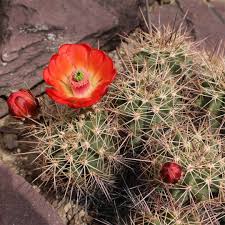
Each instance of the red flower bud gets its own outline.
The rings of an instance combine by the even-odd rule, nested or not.
[[[182,167],[176,163],[172,162],[168,162],[164,164],[163,165],[160,171],[161,179],[167,183],[171,183],[173,184],[177,183],[180,179],[182,175]]]
[[[11,115],[16,117],[19,118],[33,117],[36,115],[37,115],[39,109],[39,105],[38,101],[29,90],[24,89],[20,89],[19,91],[11,93],[7,100],[8,108],[9,106],[9,111]]]

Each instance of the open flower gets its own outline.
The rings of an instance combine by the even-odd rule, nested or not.
[[[58,53],[52,56],[50,60],[49,65],[44,70],[43,77],[46,83],[52,87],[46,89],[46,92],[50,98],[61,104],[66,104],[70,107],[75,108],[87,107],[92,105],[99,101],[106,92],[108,87],[115,77],[116,73],[112,60],[102,51],[97,49],[92,48],[86,44],[63,44],[59,49]]]
[[[20,118],[33,117],[37,115],[39,111],[39,105],[38,101],[29,90],[25,89],[19,89],[21,90],[11,93],[7,100],[7,102],[10,114],[15,117]]]

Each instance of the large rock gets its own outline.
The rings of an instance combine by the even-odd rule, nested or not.
[[[217,47],[220,42],[225,40],[225,3],[221,2],[215,1],[207,5],[206,2],[197,0],[178,0],[172,4],[164,5],[162,6],[156,5],[152,9],[151,14],[152,22],[156,27],[169,25],[171,26],[178,27],[182,23],[183,27],[190,33],[194,40],[201,42],[201,46],[213,51]],[[205,41],[201,40],[205,39]]]
[[[0,224],[3,225],[56,225],[64,225],[58,215],[53,209],[37,191],[28,183],[21,177],[15,174],[10,170],[4,166],[0,165],[0,218]]]
[[[8,108],[5,100],[1,98],[0,99],[0,117],[6,114],[8,110]]]
[[[3,0],[4,4],[0,13],[0,28],[2,28],[0,35],[1,46],[0,75],[0,96],[7,96],[10,91],[24,87],[32,89],[42,83],[42,71],[49,59],[52,53],[55,52],[59,45],[63,43],[78,42],[88,41],[96,46],[100,44],[101,47],[107,43],[114,43],[115,36],[123,32],[128,32],[136,27],[139,23],[138,12],[139,0],[120,1],[116,0],[112,1],[88,0],[72,0],[68,1],[56,0]],[[0,103],[0,117],[7,113],[7,108],[3,108]],[[41,88],[36,88],[36,94],[40,94]]]
[[[151,8],[150,15],[152,26],[158,28],[163,26],[166,27],[168,26],[176,28],[182,23],[184,23],[184,25],[186,25],[183,13],[180,10],[177,6],[177,4],[173,4],[160,5],[156,4],[152,7]]]
[[[185,13],[187,12],[187,18],[191,21],[193,28],[195,32],[195,36],[196,40],[201,40],[206,39],[203,46],[209,49],[214,50],[214,48],[217,48],[220,41],[225,41],[225,21],[223,17],[224,15],[225,17],[225,3],[219,3],[218,1],[214,1],[209,5],[203,2],[204,1],[194,0],[180,0],[179,2],[181,10]]]

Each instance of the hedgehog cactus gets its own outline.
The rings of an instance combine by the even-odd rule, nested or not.
[[[203,203],[190,206],[182,207],[174,205],[170,201],[169,197],[162,201],[158,200],[154,203],[156,204],[154,208],[150,208],[149,205],[153,205],[154,199],[150,199],[146,196],[142,199],[137,199],[137,202],[135,202],[136,208],[135,213],[132,218],[131,225],[205,225],[220,224],[222,216],[224,218],[224,207],[218,206],[216,201],[207,201]]]
[[[145,205],[135,210],[133,225],[174,225],[197,224],[201,225],[210,224],[204,209],[206,205],[210,209],[206,212],[211,217],[210,207],[218,200],[219,208],[215,210],[213,222],[217,223],[221,217],[221,210],[224,199],[225,185],[225,168],[223,132],[224,126],[225,86],[224,63],[222,59],[216,60],[199,51],[179,29],[176,33],[168,29],[163,31],[156,31],[153,35],[141,32],[134,33],[134,38],[128,38],[120,51],[123,67],[106,94],[106,90],[115,76],[115,70],[109,58],[105,66],[112,77],[104,83],[99,77],[98,68],[94,70],[96,78],[104,87],[96,97],[92,88],[96,88],[90,73],[82,70],[90,81],[84,96],[85,101],[81,101],[83,96],[79,91],[83,83],[74,86],[74,82],[81,82],[74,80],[70,85],[69,91],[73,90],[76,97],[60,96],[60,89],[55,97],[59,102],[70,106],[75,104],[81,106],[88,101],[88,106],[101,98],[105,94],[101,102],[91,108],[83,108],[76,111],[55,106],[52,113],[49,109],[41,111],[44,123],[37,122],[32,134],[36,137],[37,141],[36,151],[40,154],[37,158],[42,172],[39,178],[45,182],[52,182],[55,188],[61,187],[66,193],[75,188],[84,193],[93,194],[100,189],[110,198],[109,188],[115,183],[118,172],[123,170],[125,163],[125,158],[130,159],[129,163],[138,162],[140,171],[134,171],[138,176],[136,188],[140,187],[141,197],[139,201]],[[163,179],[162,166],[169,162],[176,163],[177,167],[183,170],[178,172],[179,178],[173,179],[173,173],[166,172],[170,179]],[[51,66],[46,72],[47,82],[51,81]],[[82,50],[91,51],[89,46],[82,44]],[[55,88],[66,88],[60,83],[55,82]],[[86,96],[89,92],[93,94],[94,102]],[[59,53],[63,56],[68,49],[64,47]],[[100,64],[100,57],[93,57]],[[105,55],[96,50],[101,55],[104,60]],[[147,191],[147,198],[143,197]],[[102,69],[101,76],[105,75]],[[68,75],[63,72],[63,77]]]
[[[171,72],[168,68],[168,64],[164,63],[164,66],[159,68],[151,68],[144,60],[141,65],[132,64],[132,51],[127,49],[128,54],[124,56],[128,61],[126,65],[127,71],[118,78],[114,86],[115,86],[109,93],[109,98],[111,102],[110,107],[112,111],[116,111],[119,116],[120,123],[125,129],[126,127],[128,133],[131,138],[131,145],[137,147],[136,143],[140,144],[140,142],[150,135],[154,135],[156,137],[165,129],[169,129],[178,118],[182,119],[184,109],[186,108],[186,97],[181,95],[183,88],[179,82],[181,78],[178,78],[171,76]]]
[[[200,86],[201,90],[200,90],[197,98],[194,104],[197,108],[197,110],[202,111],[204,111],[205,115],[211,118],[211,125],[213,129],[220,128],[222,132],[223,128],[223,123],[225,101],[223,81],[220,82],[222,83],[218,83],[218,79],[217,77],[215,82],[215,80],[209,81],[203,81]],[[221,75],[221,77],[225,75],[219,74]]]
[[[147,213],[137,216],[132,223],[132,225],[177,225],[193,225],[200,224],[193,216],[193,215],[186,212],[179,212],[179,210],[175,209],[173,209],[163,208],[164,212],[159,212],[154,214],[150,213]]]
[[[198,130],[193,130],[192,124],[187,127],[180,128],[176,127],[171,131],[166,133],[160,140],[152,142],[149,140],[145,147],[148,155],[147,157],[151,165],[144,165],[143,167],[150,180],[155,180],[160,178],[159,173],[163,164],[173,160],[183,167],[183,176],[175,185],[166,185],[175,202],[185,205],[186,203],[198,202],[211,199],[218,197],[225,191],[225,186],[224,169],[225,161],[223,157],[223,150],[224,146],[223,141],[204,127]],[[155,190],[160,191],[162,187],[159,183],[159,188]]]
[[[126,70],[116,82],[116,89],[111,93],[112,101],[118,112],[122,126],[126,126],[131,137],[131,149],[134,153],[135,161],[140,160],[141,168],[141,178],[144,178],[146,188],[140,192],[158,196],[162,198],[170,198],[171,203],[182,208],[195,206],[204,202],[221,201],[217,204],[221,206],[224,198],[225,184],[224,174],[225,170],[224,151],[224,141],[222,141],[224,112],[224,61],[220,59],[213,64],[214,57],[210,58],[203,52],[197,50],[194,46],[185,36],[167,31],[163,32],[157,30],[154,36],[140,32],[132,39],[127,39],[128,45],[124,45],[121,53]],[[153,205],[151,199],[146,205],[152,211],[146,215],[145,210],[139,210],[141,220],[133,224],[209,224],[211,218],[199,219],[200,210],[187,216],[185,211],[178,216],[178,210],[166,213],[166,209],[159,212],[157,218],[152,212],[166,203],[158,200],[158,205]],[[177,184],[169,184],[160,180],[160,172],[162,165],[168,162],[175,162],[182,167],[183,173]],[[143,188],[144,183],[139,184]],[[184,219],[176,219],[179,217]]]
[[[66,192],[74,188],[82,192],[92,195],[95,191],[97,187],[103,191],[107,197],[109,197],[108,188],[113,185],[115,175],[118,171],[123,160],[123,156],[120,154],[119,137],[119,126],[115,118],[102,109],[94,107],[90,110],[81,110],[78,116],[74,116],[74,112],[69,109],[60,109],[56,106],[55,112],[51,112],[52,117],[48,114],[49,110],[42,111],[45,122],[45,124],[37,123],[33,134],[37,139],[36,151],[40,154],[37,159],[41,166],[42,172],[40,178],[44,181],[53,183],[55,188],[61,188]]]
[[[166,30],[165,32],[161,31],[156,32],[154,36],[144,33],[140,33],[133,39],[128,39],[128,47],[125,48],[124,58],[128,59],[125,67],[129,70],[128,75],[135,85],[131,93],[139,93],[139,97],[146,99],[146,95],[148,95],[147,99],[152,103],[149,106],[153,112],[158,112],[158,116],[154,118],[157,125],[164,123],[168,124],[170,112],[179,111],[176,116],[184,113],[193,114],[193,120],[210,116],[212,128],[218,128],[222,129],[224,110],[224,78],[224,59],[221,58],[211,57],[195,48],[195,44],[189,41],[185,35],[181,35],[179,30],[176,34]],[[172,121],[169,125],[173,125],[174,120],[172,117]],[[157,96],[156,90],[161,94]],[[126,92],[126,86],[122,89]],[[138,82],[141,78],[143,82]],[[142,79],[140,76],[147,77]]]
[[[131,138],[131,145],[137,147],[140,143],[151,135],[155,138],[159,138],[165,129],[170,129],[178,121],[183,121],[187,120],[187,115],[191,111],[192,103],[198,100],[195,94],[199,90],[194,90],[194,76],[199,65],[195,58],[196,57],[192,51],[192,45],[186,41],[184,36],[178,36],[178,38],[168,30],[167,32],[157,32],[154,36],[144,33],[140,33],[133,39],[128,39],[128,45],[121,50],[121,56],[123,60],[126,71],[121,73],[114,86],[109,93],[111,103],[110,108],[119,114],[121,125],[127,128],[128,133]]]

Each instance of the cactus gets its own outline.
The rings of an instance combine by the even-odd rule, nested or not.
[[[151,63],[145,62],[145,58],[142,58],[143,50],[138,51],[138,49],[143,47],[139,46],[135,48],[138,53],[132,53],[133,49],[125,49],[123,54],[128,54],[122,57],[127,58],[127,62],[125,61],[126,72],[123,72],[118,78],[113,88],[109,91],[110,107],[112,111],[116,111],[119,116],[120,125],[127,129],[128,134],[131,138],[131,147],[137,147],[136,143],[140,144],[140,142],[150,135],[153,135],[156,139],[165,129],[169,129],[178,120],[183,120],[184,111],[187,107],[187,103],[186,96],[182,96],[183,85],[180,81],[185,74],[184,71],[178,78],[177,75],[173,76],[170,69],[172,62],[165,61],[161,64],[157,62],[162,52],[157,52],[157,56],[151,59]],[[137,57],[141,58],[141,62],[137,62],[137,60],[132,60],[132,57]],[[181,57],[179,52],[175,57],[176,61],[180,56],[183,62],[183,54]],[[145,43],[150,49],[144,51],[151,51],[151,43]],[[135,43],[136,45],[140,45],[139,43]]]
[[[171,112],[171,103],[173,103],[174,110],[179,110],[176,116],[183,113],[192,114],[193,122],[207,116],[211,118],[211,128],[218,128],[223,129],[224,101],[224,72],[224,58],[210,57],[204,52],[197,50],[194,43],[190,42],[187,36],[181,34],[179,29],[176,34],[168,29],[163,31],[157,31],[154,36],[144,33],[138,33],[134,39],[128,39],[128,45],[123,52],[125,60],[125,66],[128,70],[128,75],[135,85],[131,87],[136,89],[129,92],[134,93],[139,93],[139,98],[147,97],[150,102],[158,97],[164,109],[164,113],[168,116],[168,112]],[[161,117],[155,122],[158,123],[168,121],[167,117],[159,115]],[[163,99],[155,93],[155,88],[162,93]],[[126,92],[127,87],[118,87],[123,90]],[[149,105],[153,109],[159,106]],[[140,82],[141,78],[144,81]],[[173,124],[174,118],[173,121],[169,124]]]
[[[131,216],[131,220],[130,224],[133,225],[209,225],[220,224],[221,218],[224,218],[224,206],[218,206],[216,201],[205,202],[201,204],[198,204],[186,207],[180,207],[175,205],[171,202],[164,200],[158,200],[157,203],[155,201],[155,206],[156,207],[152,208],[154,199],[149,199],[146,195],[143,199],[139,199],[135,204],[137,206],[134,212]]]
[[[111,101],[111,108],[116,109],[121,126],[126,127],[128,133],[131,138],[130,149],[134,154],[131,160],[140,161],[141,167],[141,188],[144,184],[147,189],[140,191],[167,198],[171,197],[172,203],[180,208],[180,213],[169,206],[160,212],[158,210],[154,215],[154,210],[166,204],[159,201],[159,205],[152,205],[151,199],[147,204],[150,212],[138,213],[132,224],[211,224],[211,215],[204,214],[204,223],[202,218],[200,210],[193,212],[192,205],[202,207],[203,202],[208,202],[209,207],[217,198],[219,207],[223,205],[225,181],[224,177],[225,165],[223,149],[225,144],[222,139],[224,110],[224,62],[220,58],[216,65],[212,63],[214,57],[210,58],[203,52],[197,50],[187,37],[167,31],[157,32],[153,36],[145,33],[138,33],[134,39],[126,39],[128,43],[121,52],[125,70],[118,79],[113,90],[109,93]],[[175,162],[183,167],[183,175],[177,184],[164,183],[160,178],[160,170],[163,164],[168,162]],[[185,207],[190,207],[191,212],[186,215]],[[219,217],[212,221],[219,222]],[[180,220],[176,218],[185,218]]]
[[[225,184],[224,173],[225,169],[224,165],[223,151],[224,145],[222,139],[211,133],[209,128],[205,131],[205,127],[202,123],[202,129],[196,130],[192,123],[186,125],[186,127],[174,127],[171,131],[166,133],[160,140],[149,140],[146,145],[147,158],[152,165],[148,165],[144,164],[143,167],[150,180],[160,179],[159,172],[163,164],[167,162],[173,161],[182,166],[183,172],[183,176],[177,184],[167,186],[171,195],[177,203],[184,205],[188,203],[189,204],[212,199],[221,195],[225,190]],[[160,183],[158,191],[163,187]]]
[[[164,32],[156,32],[153,36],[141,32],[136,34],[135,39],[127,39],[128,45],[121,50],[121,57],[124,64],[125,71],[122,71],[114,86],[108,94],[111,103],[110,107],[112,111],[116,111],[119,116],[120,124],[127,129],[128,134],[131,139],[131,143],[132,148],[139,146],[141,142],[150,136],[154,138],[159,138],[168,129],[180,121],[190,120],[187,114],[194,113],[192,109],[194,103],[198,98],[199,91],[195,85],[195,74],[202,66],[199,62],[197,53],[193,49],[193,44],[186,41],[187,37],[180,35],[180,33],[174,34],[169,29]],[[197,118],[194,114],[193,118]]]
[[[116,173],[119,171],[120,165],[123,161],[123,157],[120,152],[119,139],[119,128],[116,119],[106,111],[96,106],[89,110],[81,110],[77,113],[70,109],[57,107],[55,105],[55,110],[49,114],[49,109],[42,110],[44,120],[44,124],[36,123],[35,129],[33,134],[37,140],[36,150],[39,154],[37,160],[42,171],[38,178],[48,183],[52,182],[55,189],[59,188],[63,189],[66,193],[74,188],[83,193],[92,195],[95,191],[97,187],[102,190],[107,197],[109,197],[108,188],[114,185]]]
[[[176,34],[169,30],[158,31],[152,36],[146,33],[137,33],[134,39],[127,39],[128,45],[124,47],[121,52],[125,70],[117,80],[115,86],[109,94],[112,100],[111,108],[117,111],[120,117],[119,121],[123,127],[127,128],[129,135],[134,137],[130,146],[135,147],[135,140],[137,139],[145,144],[151,141],[152,145],[148,148],[153,148],[154,142],[162,142],[162,138],[169,132],[170,134],[174,133],[174,142],[181,135],[173,130],[175,126],[177,129],[195,127],[191,130],[200,129],[204,125],[204,129],[208,130],[215,139],[219,139],[218,133],[221,129],[221,121],[224,115],[224,71],[223,60],[219,59],[215,65],[211,64],[214,59],[209,57],[203,52],[197,50],[193,43],[189,42],[188,38],[181,34],[179,29]],[[174,145],[171,149],[177,149],[178,153],[179,146]],[[182,135],[186,136],[186,129]],[[207,119],[207,123],[203,122]],[[175,70],[174,68],[180,68]]]
[[[201,90],[196,100],[193,104],[197,106],[199,111],[204,111],[206,116],[208,116],[211,120],[211,125],[213,129],[220,128],[222,132],[223,129],[224,131],[223,121],[225,101],[223,82],[219,77],[214,78],[216,79],[205,79],[201,84]],[[217,76],[219,75],[223,78],[225,76],[221,73],[216,73]],[[220,82],[218,82],[219,80],[220,79]]]
[[[116,185],[117,175],[126,183],[129,178],[123,176],[124,166],[133,170],[135,175],[140,178],[136,180],[136,188],[140,188],[140,197],[137,202],[132,201],[133,209],[131,216],[133,225],[183,225],[187,224],[194,225],[217,224],[225,217],[222,213],[225,188],[225,179],[224,175],[225,167],[223,134],[224,122],[225,89],[224,84],[224,63],[221,59],[217,61],[196,49],[195,44],[189,41],[188,37],[181,34],[181,30],[174,31],[167,29],[163,31],[157,30],[153,35],[141,32],[134,33],[134,38],[127,38],[127,45],[123,44],[120,53],[123,68],[101,102],[92,108],[80,109],[76,111],[56,106],[42,110],[42,122],[36,122],[35,128],[31,133],[37,140],[36,150],[39,154],[36,160],[40,167],[41,173],[39,177],[43,182],[52,183],[55,189],[61,188],[66,192],[76,189],[83,193],[93,195],[100,189],[110,200],[110,191],[112,186]],[[179,178],[162,179],[161,167],[169,162],[176,162],[178,168],[182,168],[182,177],[179,170]],[[132,166],[134,160],[141,167],[137,171]],[[126,165],[128,158],[131,165]]]

